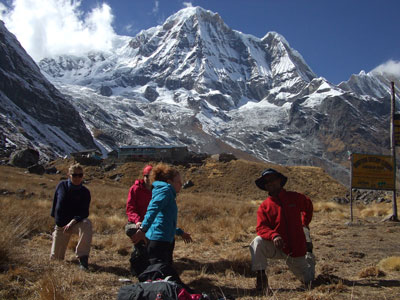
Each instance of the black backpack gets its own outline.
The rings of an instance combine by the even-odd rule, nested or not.
[[[138,274],[138,279],[140,282],[144,282],[150,280],[154,281],[155,280],[164,279],[168,277],[170,281],[174,281],[178,283],[180,283],[180,279],[178,274],[176,270],[171,265],[163,262],[159,262],[154,264],[150,264],[139,276]]]
[[[172,281],[178,284],[181,288],[185,288],[189,293],[195,293],[191,288],[181,281],[178,273],[171,264],[168,264],[164,262],[158,262],[148,266],[141,274],[137,277],[140,282],[151,281],[162,279],[168,279],[168,281]]]
[[[118,293],[117,300],[153,300],[157,299],[168,300],[178,300],[178,295],[181,288],[178,284],[172,281],[162,280],[153,281],[141,282],[121,287]]]

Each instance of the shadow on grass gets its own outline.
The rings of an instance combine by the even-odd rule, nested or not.
[[[265,296],[262,292],[258,291],[254,288],[239,288],[223,286],[216,286],[213,281],[207,278],[203,278],[195,280],[188,283],[197,293],[202,292],[206,293],[212,300],[219,299],[233,299],[243,297],[251,297],[253,298]],[[273,289],[273,293],[288,292],[304,292],[306,289],[298,288],[290,289],[280,288],[278,289]]]
[[[89,269],[95,272],[103,272],[110,273],[123,277],[130,277],[132,276],[130,272],[127,269],[119,267],[107,266],[102,266],[95,264],[89,264]]]
[[[216,286],[213,281],[207,278],[199,278],[188,283],[194,289],[196,293],[205,293],[212,299],[220,299],[225,297],[227,299],[234,299],[240,295],[250,295],[252,291],[245,289],[239,289],[228,287],[222,286]]]
[[[191,270],[203,272],[211,274],[221,274],[222,276],[226,276],[226,270],[231,270],[235,273],[241,275],[239,276],[253,277],[254,275],[251,270],[250,262],[225,260],[220,260],[216,262],[205,263],[201,263],[195,260],[187,258],[185,258],[174,261],[174,266],[179,274],[184,270]],[[227,299],[227,300],[245,296],[250,297],[263,296],[254,289],[238,288],[230,286],[216,285],[215,281],[205,277],[185,282],[197,292],[195,293],[205,293],[212,299]]]
[[[364,279],[357,281],[348,280],[337,276],[332,274],[319,274],[312,284],[313,287],[317,287],[323,285],[337,284],[341,282],[343,284],[347,286],[366,286],[379,288],[380,287],[400,287],[400,280],[388,280],[372,278],[370,279]]]
[[[232,270],[233,272],[245,277],[253,277],[255,273],[251,271],[251,267],[250,262],[226,260],[220,260],[216,262],[205,263],[201,263],[195,260],[187,258],[183,258],[176,261],[174,261],[174,265],[178,272],[182,270],[203,270],[207,273],[225,274],[226,270]]]
[[[226,270],[231,270],[241,276],[249,277],[253,277],[254,273],[251,271],[250,262],[238,261],[220,260],[216,262],[208,263],[201,263],[195,260],[186,258],[173,262],[175,267],[180,274],[184,270],[204,271],[206,273],[225,274]],[[213,299],[217,299],[225,297],[228,299],[233,295],[236,297],[251,297],[262,296],[254,289],[238,288],[223,286],[219,286],[215,285],[215,282],[207,278],[200,278],[187,283],[197,291],[208,293],[207,294]],[[373,278],[356,281],[345,279],[332,274],[321,274],[316,277],[312,284],[312,288],[340,283],[348,287],[359,286],[365,286],[378,288],[385,287],[400,287],[400,280],[388,280]],[[303,292],[308,290],[308,288],[302,287],[296,288],[279,288],[274,290],[274,292]]]

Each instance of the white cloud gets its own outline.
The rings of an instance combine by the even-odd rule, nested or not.
[[[183,2],[184,7],[187,7],[185,8],[189,7],[193,7],[193,4],[190,2]]]
[[[1,16],[8,30],[14,34],[28,53],[37,61],[45,57],[60,54],[80,54],[95,50],[108,50],[111,46],[112,41],[116,34],[112,27],[113,16],[110,6],[103,4],[95,8],[91,11],[85,14],[80,8],[81,1],[77,0],[13,0],[11,10],[5,11],[0,7]]]
[[[133,33],[135,29],[133,24],[129,24],[125,26],[124,27],[124,31],[128,33],[128,34],[132,34]]]
[[[398,61],[390,60],[380,65],[371,71],[371,72],[376,73],[384,73],[389,75],[393,75],[396,77],[400,78],[400,61]]]
[[[153,15],[154,14],[157,14],[159,11],[159,2],[160,1],[156,0],[154,4],[155,4],[152,10]]]

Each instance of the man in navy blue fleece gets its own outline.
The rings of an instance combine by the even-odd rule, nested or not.
[[[79,238],[75,251],[77,257],[78,257],[81,269],[88,270],[88,260],[92,237],[92,226],[91,222],[88,218],[89,214],[89,209],[91,198],[90,191],[82,185],[83,177],[83,168],[78,163],[70,166],[68,174],[69,178],[60,182],[56,188],[51,212],[51,216],[55,218],[55,228],[53,234],[53,239],[51,251],[51,258],[63,260],[71,234],[78,234]]]

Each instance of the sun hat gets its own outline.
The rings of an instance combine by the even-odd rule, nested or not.
[[[148,175],[149,175],[152,170],[153,166],[151,165],[146,165],[143,170],[143,176]]]
[[[260,177],[255,180],[255,185],[256,183],[257,187],[263,190],[265,190],[265,185],[267,181],[266,178],[267,175],[272,175],[270,174],[276,175],[281,177],[281,184],[282,188],[286,183],[288,178],[281,173],[275,170],[275,169],[270,168],[268,169],[267,169],[262,172]]]

